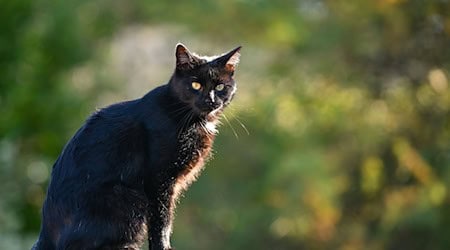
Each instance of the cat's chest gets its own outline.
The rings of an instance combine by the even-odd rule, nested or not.
[[[213,142],[214,138],[214,134],[208,132],[205,128],[200,125],[194,125],[188,129],[184,132],[180,134],[178,138],[177,147],[177,156],[173,164],[177,167],[181,169],[189,169],[195,167],[199,161],[207,159],[209,155]]]
[[[210,155],[214,138],[214,134],[207,130],[204,126],[194,125],[183,133],[178,138],[178,143],[177,156],[173,163],[174,167],[179,170],[176,177],[176,184],[175,191],[178,192],[188,187],[198,176]]]

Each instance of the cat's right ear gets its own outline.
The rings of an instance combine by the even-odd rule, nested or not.
[[[227,53],[226,53],[214,60],[217,64],[223,67],[229,72],[231,73],[234,72],[239,62],[241,46],[238,46],[238,47],[234,49]]]
[[[180,70],[185,70],[190,69],[193,67],[194,63],[195,60],[193,55],[191,54],[187,48],[187,47],[180,43],[179,42],[176,46],[176,68]]]

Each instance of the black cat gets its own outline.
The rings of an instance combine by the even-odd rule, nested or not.
[[[216,126],[223,110],[231,101],[236,90],[233,75],[240,57],[240,47],[218,57],[201,57],[189,52],[185,46],[178,44],[176,48],[176,68],[168,84],[158,87],[139,99],[115,104],[94,113],[78,131],[65,147],[53,167],[51,179],[42,211],[42,223],[39,239],[32,248],[36,250],[69,249],[140,249],[148,235],[151,250],[171,250],[170,239],[174,209],[177,197],[196,179],[210,153],[216,131]]]

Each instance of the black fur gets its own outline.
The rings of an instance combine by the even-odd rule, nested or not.
[[[214,136],[213,124],[218,120],[221,113],[231,100],[235,90],[235,84],[232,76],[239,57],[239,48],[212,60],[197,56],[189,52],[183,45],[179,44],[176,50],[177,66],[168,84],[158,87],[139,99],[112,105],[93,114],[67,144],[54,165],[51,179],[42,211],[42,223],[39,238],[32,248],[36,250],[89,249],[139,249],[148,237],[151,250],[170,250],[170,237],[172,229],[173,212],[177,197],[196,177],[200,171],[210,152]],[[201,83],[202,88],[198,90],[193,89],[192,81]],[[220,84],[225,84],[224,89],[220,91],[213,89]]]

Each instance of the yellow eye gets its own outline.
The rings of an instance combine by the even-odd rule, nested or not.
[[[202,86],[199,82],[194,82],[196,81],[192,82],[192,85],[191,85],[194,90],[200,90]]]
[[[220,91],[224,90],[224,86],[225,88],[224,84],[218,84],[217,86],[216,84],[215,90]]]

